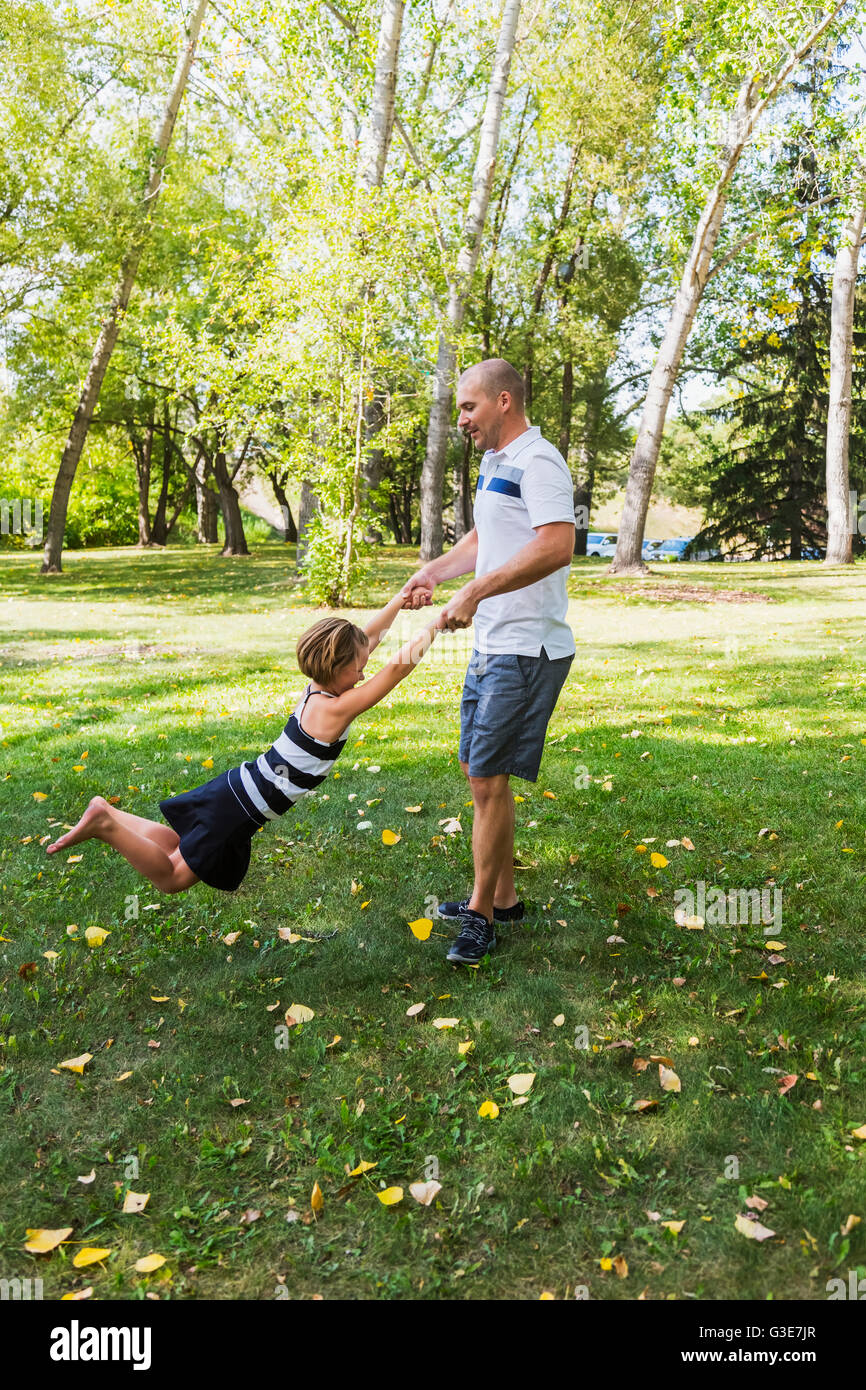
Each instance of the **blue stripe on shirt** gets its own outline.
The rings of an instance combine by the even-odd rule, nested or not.
[[[494,477],[489,483],[486,489],[487,492],[497,492],[508,496],[521,498],[521,487],[516,483],[504,478],[498,477]]]

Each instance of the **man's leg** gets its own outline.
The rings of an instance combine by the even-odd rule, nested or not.
[[[513,908],[518,901],[513,869],[515,816],[513,795],[508,785],[507,803],[509,811],[509,824],[503,833],[502,842],[502,860],[493,895],[493,906],[500,909]],[[478,804],[475,797],[475,783],[488,783],[494,779],[470,779],[467,763],[461,761],[460,765],[473,793],[473,802],[475,806],[475,819],[473,829],[473,857],[475,857],[475,839],[479,824],[478,819],[479,815]],[[476,889],[478,885],[477,871],[476,867]],[[474,898],[469,904],[475,907]]]
[[[507,773],[486,778],[470,778],[475,809],[472,840],[475,880],[469,907],[492,921],[496,890],[505,869],[513,865],[513,846],[514,824],[513,798]]]

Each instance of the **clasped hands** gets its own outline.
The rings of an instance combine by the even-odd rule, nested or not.
[[[479,600],[473,596],[471,583],[466,585],[453,595],[439,615],[436,626],[438,630],[453,631],[466,628],[470,626],[478,606]],[[424,576],[423,571],[419,571],[404,587],[402,591],[404,598],[403,607],[415,610],[430,605],[435,582]]]

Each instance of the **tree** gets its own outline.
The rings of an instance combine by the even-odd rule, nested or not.
[[[728,23],[740,21],[758,54],[744,53],[740,59],[750,64],[741,80],[718,161],[718,175],[703,205],[657,357],[652,370],[632,456],[616,552],[610,568],[610,574],[640,574],[648,572],[641,558],[646,518],[668,407],[686,344],[710,273],[731,184],[743,153],[759,121],[804,57],[810,53],[845,6],[843,0],[833,5],[796,45],[782,39],[787,54],[770,77],[761,51],[772,36],[767,34],[766,14],[761,15],[756,35],[756,13],[730,13]],[[723,52],[722,73],[727,74],[733,66],[729,51]],[[721,43],[731,42],[731,35],[722,30]],[[783,5],[780,20],[788,18]]]
[[[826,447],[827,545],[826,564],[850,563],[852,559],[852,537],[849,513],[849,441],[852,410],[852,359],[855,297],[859,259],[866,216],[866,179],[862,175],[853,181],[834,264],[830,337],[830,373]]]
[[[111,302],[96,344],[63,454],[53,492],[47,528],[42,573],[60,573],[64,531],[70,492],[103,381],[129,301],[160,190],[169,147],[178,111],[186,86],[208,0],[198,0],[174,74],[164,112],[155,138],[152,160],[143,198],[138,206]]]
[[[473,276],[477,268],[494,175],[501,122],[520,9],[520,0],[505,0],[474,168],[471,190],[455,272],[450,279],[447,306],[439,339],[427,436],[427,446],[421,485],[422,560],[432,559],[442,552],[442,498],[445,461],[453,404],[457,338],[462,327]]]

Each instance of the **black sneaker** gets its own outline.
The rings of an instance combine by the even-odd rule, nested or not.
[[[445,958],[450,962],[477,965],[490,950],[497,945],[492,923],[481,914],[467,907],[460,915],[460,931]]]
[[[493,917],[495,922],[514,922],[523,920],[525,913],[524,901],[519,901],[509,908],[493,908]],[[440,918],[447,920],[458,920],[468,908],[470,899],[466,898],[460,902],[447,902],[439,904],[437,911]]]

